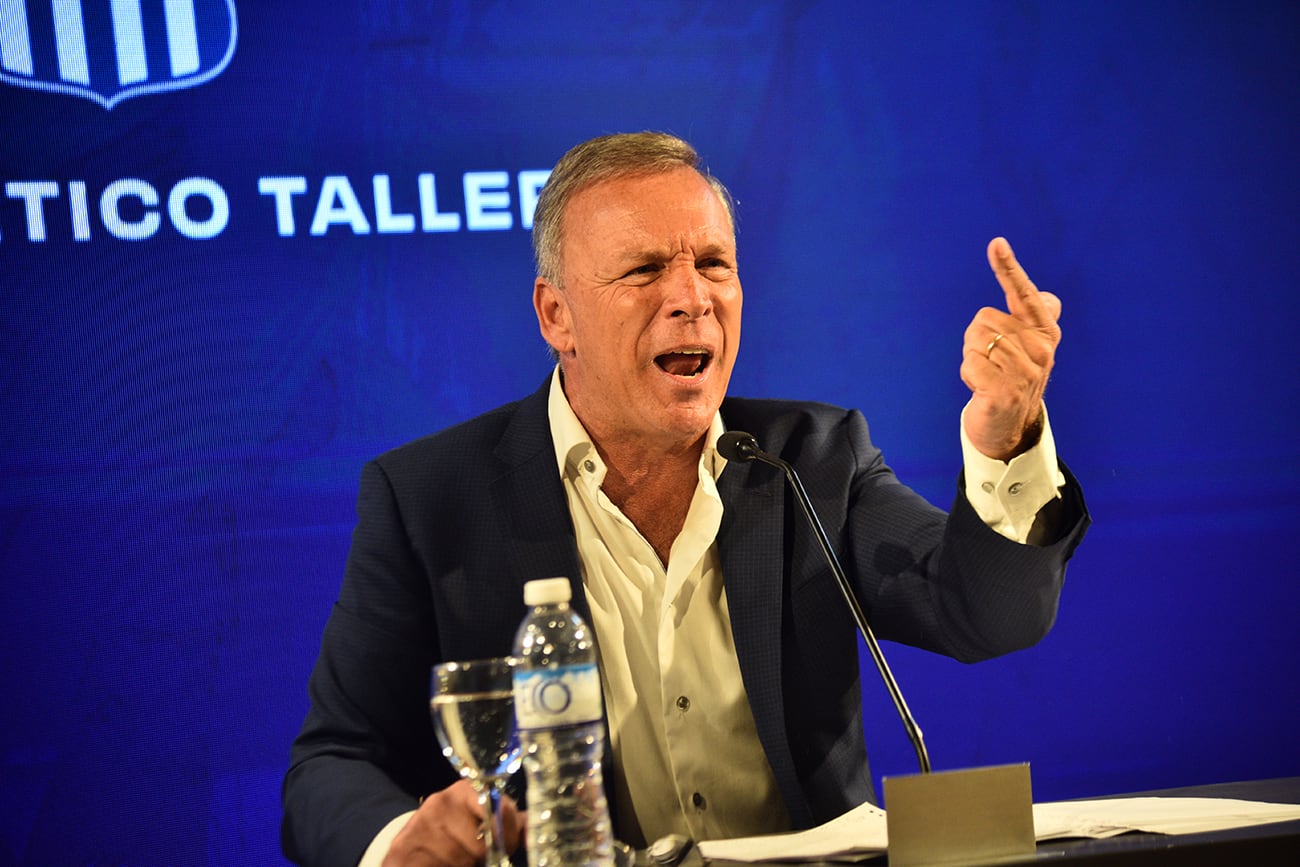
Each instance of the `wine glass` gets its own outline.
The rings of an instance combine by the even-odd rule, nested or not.
[[[490,867],[510,867],[509,857],[504,850],[500,812],[500,798],[508,778],[520,767],[521,753],[517,734],[512,691],[516,659],[507,657],[442,663],[433,668],[431,683],[431,713],[443,753],[462,777],[468,779],[476,791],[485,817],[482,831],[487,850],[486,864]]]

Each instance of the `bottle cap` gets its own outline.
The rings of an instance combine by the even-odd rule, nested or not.
[[[568,602],[571,598],[571,588],[569,579],[565,576],[556,578],[540,579],[529,581],[524,585],[524,600],[526,605],[533,607]]]

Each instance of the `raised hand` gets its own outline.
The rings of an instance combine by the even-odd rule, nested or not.
[[[1062,334],[1058,324],[1062,304],[1054,294],[1039,291],[1016,259],[1007,239],[997,236],[987,247],[988,262],[1005,294],[1006,312],[992,307],[981,308],[965,331],[961,378],[972,391],[972,400],[965,414],[965,432],[977,449],[989,457],[1006,461],[1036,444],[1040,432],[1042,399],[1054,362],[1054,355]]]

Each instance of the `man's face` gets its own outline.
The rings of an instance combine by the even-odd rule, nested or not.
[[[686,167],[662,173],[608,179],[582,190],[570,200],[564,214],[562,256],[563,289],[537,278],[534,299],[543,335],[561,356],[568,401],[598,445],[681,448],[692,445],[706,432],[726,392],[738,351],[742,301],[733,231],[723,202],[698,172]]]

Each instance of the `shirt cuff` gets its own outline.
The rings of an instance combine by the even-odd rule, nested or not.
[[[964,425],[965,407],[959,425],[963,455],[967,498],[977,514],[990,528],[1007,538],[1020,543],[1025,543],[1038,513],[1046,504],[1059,497],[1065,478],[1059,467],[1055,445],[1045,404],[1042,408],[1043,428],[1038,444],[1007,462],[987,457],[975,447],[966,434]]]
[[[387,855],[396,836],[415,813],[415,811],[409,811],[394,818],[377,834],[368,847],[359,862],[358,867],[379,867]]]

